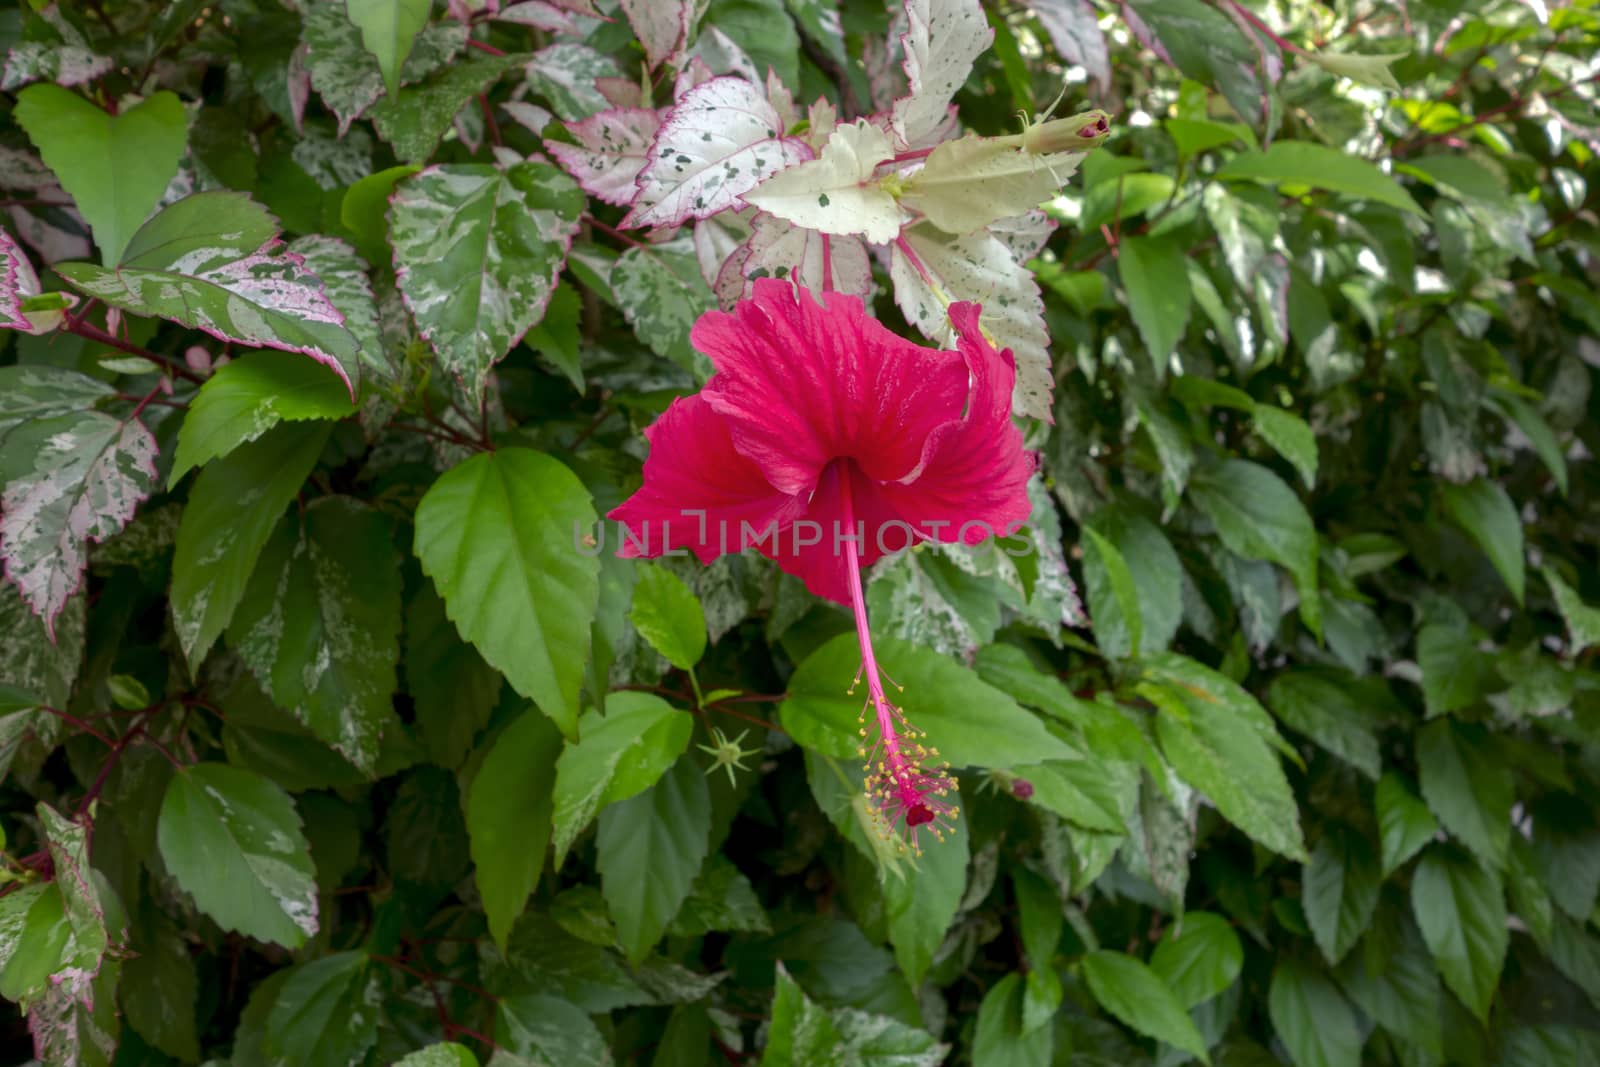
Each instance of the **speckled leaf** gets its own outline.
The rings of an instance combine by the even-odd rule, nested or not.
[[[33,325],[22,310],[22,297],[39,291],[38,279],[27,256],[7,231],[0,230],[0,328],[31,330]]]
[[[279,706],[290,710],[322,740],[363,771],[374,771],[384,730],[391,720],[399,650],[401,588],[389,522],[381,513],[347,497],[323,497],[306,508],[303,524],[281,523],[262,552],[229,630],[229,641]]]
[[[377,1040],[382,994],[366,953],[347,950],[293,967],[277,995],[267,1019],[267,1051],[275,1056],[271,1062],[292,1064],[296,1067],[348,1067],[365,1062],[367,1052]]]
[[[54,620],[79,585],[85,568],[88,541],[103,542],[130,522],[137,507],[155,487],[157,440],[136,417],[124,421],[98,411],[83,411],[30,421],[7,432],[0,474],[5,486],[0,501],[0,557],[6,576],[53,631]]]
[[[649,65],[652,69],[667,61],[687,40],[696,5],[692,0],[621,0],[621,8],[646,54]]]
[[[697,86],[684,95],[666,116],[638,179],[638,193],[632,210],[623,221],[623,227],[670,226],[742,206],[741,197],[773,174],[811,157],[811,150],[802,140],[786,138],[779,115],[758,86],[738,77],[718,77]]]
[[[693,373],[698,358],[689,342],[690,329],[702,313],[713,306],[713,297],[699,272],[692,249],[684,238],[671,243],[630,249],[617,259],[611,275],[612,288],[624,315],[637,334],[657,353]]]
[[[359,381],[358,343],[343,324],[343,316],[327,297],[321,280],[274,238],[276,223],[263,207],[234,192],[206,192],[187,197],[158,214],[135,233],[119,266],[108,269],[85,263],[57,264],[58,273],[81,292],[136,314],[160,316],[235,343],[305,353],[341,375],[353,400]]]
[[[1565,623],[1570,640],[1570,653],[1575,655],[1600,642],[1600,610],[1586,604],[1575,590],[1565,583],[1553,567],[1546,565],[1540,570],[1555,600],[1558,609]]]
[[[377,61],[389,93],[393,95],[399,91],[401,66],[410,52],[415,38],[427,23],[432,7],[431,0],[346,0],[349,20],[360,29],[365,46]]]
[[[860,238],[833,236],[794,225],[773,215],[762,214],[755,216],[748,239],[724,260],[714,286],[719,305],[727,310],[750,292],[756,279],[766,277],[790,278],[817,293],[827,289],[823,265],[831,272],[833,290],[867,298],[873,293],[872,272],[866,245]]]
[[[27,1013],[29,1029],[34,1039],[35,1062],[68,1067],[111,1067],[118,1046],[119,1026],[115,992],[120,975],[120,963],[110,962],[102,966],[97,974],[53,983],[43,997],[29,1005]]]
[[[553,165],[529,162],[503,170],[484,164],[436,166],[402,181],[392,199],[389,218],[400,290],[423,336],[433,345],[442,366],[462,381],[475,401],[482,395],[489,371],[542,316],[563,264],[585,202],[578,187]]]
[[[79,85],[102,76],[113,68],[113,60],[82,45],[36,41],[20,41],[8,51],[0,81],[0,91],[13,91],[31,82],[44,81],[63,86]]]
[[[547,151],[559,161],[578,182],[585,192],[607,203],[620,206],[631,204],[636,194],[635,179],[646,163],[649,149],[660,127],[660,112],[650,108],[610,108],[582,120],[566,123],[566,130],[579,141],[577,145],[547,139],[544,143]]]
[[[361,31],[348,16],[343,0],[310,0],[302,5],[302,39],[307,49],[306,64],[312,86],[338,119],[340,135],[384,94],[385,85],[378,59],[367,49]],[[428,25],[418,34],[400,71],[400,82],[405,85],[419,80],[450,61],[464,47],[468,31],[466,24],[453,21]]]
[[[196,671],[216,638],[228,626],[264,544],[290,501],[299,491],[332,432],[332,423],[318,422],[283,424],[206,467],[193,487],[178,532],[170,594],[173,624],[192,673]]]
[[[433,78],[388,97],[372,108],[369,116],[382,139],[394,147],[397,157],[406,162],[424,162],[432,155],[456,115],[471,98],[483,92],[508,70],[525,60],[525,56],[495,56],[473,53],[470,58],[451,64]]]
[[[126,942],[126,930],[121,928],[122,919],[108,915],[89,862],[88,833],[84,825],[69,819],[47,804],[39,803],[36,809],[54,871],[54,881],[61,895],[64,916],[71,933],[53,981],[67,984],[80,992],[100,969],[109,944]],[[117,929],[108,929],[108,919],[117,925]]]
[[[318,904],[314,868],[292,799],[275,784],[253,772],[222,764],[202,762],[172,776],[157,821],[157,842],[166,868],[202,911],[224,928],[264,941],[296,948],[318,930]]]
[[[585,45],[571,42],[557,42],[537,52],[527,64],[526,71],[529,87],[547,100],[557,115],[566,122],[588,117],[612,105],[599,88],[600,79],[623,78],[623,73],[610,58]]]
[[[437,479],[417,507],[414,550],[445,602],[448,614],[460,631],[519,692],[533,700],[571,737],[576,734],[578,689],[584,673],[599,593],[599,562],[576,548],[575,538],[595,525],[596,517],[589,493],[571,471],[551,457],[524,449],[510,448],[474,456]]]
[[[1098,24],[1098,13],[1089,0],[1030,0],[1028,6],[1035,14],[1061,57],[1070,63],[1083,67],[1089,78],[1095,82],[1099,96],[1104,97],[1110,90],[1110,65],[1106,39]]]
[[[1019,258],[1008,239],[993,228],[956,238],[925,224],[905,230],[903,243],[894,247],[890,267],[897,305],[927,338],[946,347],[953,347],[953,333],[935,285],[951,300],[977,301],[983,305],[981,322],[999,347],[1012,349],[1018,371],[1012,409],[1016,414],[1051,422],[1052,377],[1042,297],[1024,256]]]
[[[900,233],[901,211],[894,197],[873,176],[878,165],[895,154],[887,133],[863,119],[853,124],[836,126],[823,147],[819,158],[784,169],[744,196],[750,205],[796,225],[835,235],[861,235],[874,244],[888,243]]]
[[[314,273],[323,284],[325,296],[343,318],[345,328],[359,345],[361,366],[383,377],[391,372],[385,356],[375,295],[363,261],[353,248],[343,240],[320,234],[301,236],[288,244],[288,252],[303,258],[306,268]]]
[[[221,367],[206,381],[191,403],[181,428],[169,484],[174,485],[191,469],[197,468],[258,437],[282,421],[342,418],[356,411],[340,381],[323,366],[285,354],[262,352],[244,354]]]
[[[614,1061],[604,1036],[585,1011],[569,1001],[555,996],[536,994],[501,999],[496,1010],[495,1038],[498,1047],[494,1061],[504,1067],[612,1067]]]
[[[1040,155],[997,139],[966,137],[939,145],[908,183],[903,199],[907,206],[922,213],[937,227],[952,234],[971,233],[1001,219],[1024,214],[1055,195],[1077,168],[1085,153],[1063,152]]]
[[[425,1047],[409,1054],[396,1062],[395,1067],[479,1067],[479,1062],[475,1055],[465,1046],[452,1042],[442,1042]]]
[[[56,620],[53,641],[42,620],[34,616],[21,596],[8,587],[0,587],[0,632],[8,636],[0,645],[0,684],[45,700],[53,708],[67,705],[83,657],[85,640],[85,596],[72,597]],[[60,720],[44,712],[20,710],[0,716],[0,778],[5,775],[23,737],[31,733],[48,742],[59,733]]]
[[[903,147],[915,146],[944,123],[951,100],[965,83],[976,58],[987,50],[995,37],[978,0],[906,0],[907,29],[900,39],[904,50],[903,66],[909,82],[910,93],[894,102],[891,119],[892,126]]]

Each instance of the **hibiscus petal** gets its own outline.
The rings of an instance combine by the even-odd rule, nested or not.
[[[715,413],[700,395],[675,400],[645,433],[652,447],[644,465],[644,486],[607,516],[627,527],[619,554],[626,558],[657,557],[670,550],[689,549],[705,564],[725,553],[742,551],[764,535],[774,536],[804,510],[804,499],[774,490],[757,465],[736,451],[730,438],[728,421]]]
[[[824,305],[784,280],[756,280],[752,297],[739,303],[732,313],[709,312],[697,322],[690,337],[695,347],[710,357],[717,371],[702,394],[716,411],[730,420],[733,445],[759,466],[772,486],[787,493],[808,493],[816,487],[826,465],[834,459],[853,458],[871,479],[894,482],[916,472],[925,460],[925,446],[936,433],[960,420],[968,395],[968,368],[957,354],[923,347],[896,335],[868,316],[859,298],[838,293],[824,294]]]
[[[984,338],[978,324],[979,305],[958,302],[950,307],[950,319],[958,334],[958,347],[971,376],[971,391],[964,417],[935,430],[929,440],[926,461],[907,479],[870,486],[856,495],[857,511],[879,510],[911,524],[920,535],[936,541],[975,544],[992,535],[1007,536],[1026,522],[1032,510],[1025,487],[1035,467],[1033,454],[1023,450],[1022,434],[1009,417],[1016,371],[1010,350],[999,352]]]

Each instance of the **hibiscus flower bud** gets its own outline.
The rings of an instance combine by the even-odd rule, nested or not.
[[[1090,150],[1102,144],[1110,135],[1109,115],[1105,111],[1095,110],[1065,118],[1052,120],[1030,126],[1022,135],[1023,148],[1029,153],[1044,154]]]
[[[1011,790],[1014,797],[1024,800],[1029,799],[1033,794],[1034,788],[1031,782],[1024,778],[1018,777],[1012,783]]]

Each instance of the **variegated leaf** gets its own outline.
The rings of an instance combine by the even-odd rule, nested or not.
[[[706,360],[696,354],[689,342],[689,331],[701,314],[712,306],[712,295],[702,279],[689,240],[681,238],[664,244],[632,248],[619,257],[611,273],[612,289],[627,321],[651,349],[692,373]]]
[[[388,370],[388,361],[384,358],[376,300],[363,258],[348,244],[337,238],[316,234],[297,238],[287,246],[288,253],[301,257],[305,266],[323,283],[325,296],[343,318],[345,327],[359,346],[362,366],[382,373]]]
[[[31,330],[33,325],[22,310],[22,297],[39,291],[38,280],[30,261],[8,232],[0,229],[0,328]]]
[[[435,77],[383,100],[371,110],[370,116],[380,136],[394,147],[397,156],[404,161],[418,163],[428,160],[450,127],[452,120],[468,101],[484,91],[506,71],[524,60],[525,56],[495,56],[476,54],[465,60],[453,63]]]
[[[670,59],[687,40],[695,7],[693,0],[621,0],[621,7],[645,51],[649,66],[653,69]]]
[[[1042,298],[1025,258],[992,229],[954,238],[925,223],[905,230],[892,251],[890,270],[897,305],[928,339],[949,347],[955,339],[947,317],[945,301],[975,301],[983,305],[981,324],[999,347],[1012,349],[1018,371],[1012,410],[1021,415],[1052,422],[1051,397],[1053,386]],[[1024,251],[1037,237],[1032,233],[1006,235]]]
[[[275,240],[276,221],[261,207],[237,192],[208,192],[188,197],[155,216],[135,233],[118,268],[103,268],[86,263],[59,264],[56,271],[80,292],[136,314],[166,318],[237,343],[304,353],[329,366],[343,378],[353,399],[359,382],[358,342],[343,325],[343,317],[325,294],[321,280],[305,266],[304,260]]]
[[[508,5],[493,14],[493,20],[526,26],[548,33],[560,35],[582,36],[582,28],[571,12],[547,0],[524,0]]]
[[[1042,155],[1026,151],[1015,139],[966,137],[938,145],[922,168],[910,178],[902,199],[907,206],[922,213],[932,224],[949,233],[964,234],[979,230],[998,220],[1024,214],[1056,194],[1084,157],[1084,153],[1062,152]]]
[[[796,225],[834,235],[859,235],[876,244],[889,243],[900,233],[901,212],[896,200],[874,177],[875,168],[894,154],[887,133],[863,119],[853,124],[836,126],[817,159],[782,170],[744,197],[754,207]]]
[[[53,633],[54,621],[83,579],[88,541],[102,542],[123,528],[156,485],[156,440],[136,417],[124,421],[99,411],[80,411],[31,420],[11,429],[4,437],[5,457],[0,463],[5,488],[0,496],[0,558],[7,577]]]
[[[112,1063],[119,1043],[120,1027],[115,993],[120,976],[121,962],[105,962],[94,975],[70,975],[52,984],[46,993],[28,1006],[27,1017],[37,1062],[75,1067],[101,1067]]]
[[[749,239],[727,258],[714,286],[720,306],[727,310],[749,293],[756,278],[769,277],[788,278],[817,293],[828,289],[868,298],[873,290],[871,267],[865,243],[859,237],[831,236],[800,227],[770,215],[760,214],[754,219]]]
[[[692,233],[692,240],[702,276],[714,289],[725,262],[749,239],[751,232],[751,221],[758,212],[748,208],[741,212],[727,212],[695,223]]]
[[[72,597],[54,621],[53,635],[15,590],[0,585],[0,632],[8,636],[0,645],[0,683],[37,695],[52,707],[61,708],[68,703],[82,663],[85,647],[86,595]],[[31,736],[50,748],[61,733],[62,720],[47,712],[33,709],[0,716],[0,780],[7,775],[21,743]]]
[[[903,66],[909,82],[909,94],[894,101],[891,118],[892,127],[903,148],[919,146],[946,123],[952,97],[964,86],[976,58],[990,47],[995,33],[987,22],[979,0],[906,0],[907,29],[900,39],[904,52]]]
[[[758,86],[737,77],[717,77],[691,90],[670,110],[651,148],[648,161],[638,177],[638,193],[632,210],[623,221],[624,228],[677,225],[743,205],[741,197],[777,171],[808,159],[812,153],[802,140],[784,137],[780,118]]]
[[[395,719],[391,700],[397,684],[401,614],[401,581],[388,520],[378,511],[348,497],[324,497],[309,505],[302,522],[281,522],[263,550],[228,632],[229,642],[279,706],[290,709],[313,733],[365,772],[374,771],[384,731]]]
[[[392,95],[398,92],[401,66],[411,50],[416,36],[427,24],[432,7],[431,0],[347,0],[349,18],[361,31],[365,46],[378,62],[388,92]]]
[[[17,44],[8,52],[0,82],[0,90],[12,91],[33,81],[46,81],[65,86],[79,85],[101,77],[113,67],[113,59],[78,45],[25,41]]]
[[[373,138],[364,128],[356,127],[341,137],[336,136],[330,125],[323,121],[307,125],[291,150],[291,158],[324,190],[330,191],[351,185],[372,173]],[[224,182],[214,187],[224,187]]]
[[[571,42],[557,42],[535,53],[526,66],[529,87],[547,100],[557,115],[567,122],[587,117],[612,106],[600,88],[601,79],[621,78],[623,73],[610,58],[585,45]]]
[[[1105,37],[1098,24],[1098,15],[1090,0],[1029,0],[1028,6],[1033,10],[1061,58],[1082,67],[1096,86],[1102,97],[1109,91],[1110,81],[1109,56]]]
[[[551,164],[524,163],[502,170],[482,163],[433,167],[403,181],[392,198],[389,216],[399,287],[422,334],[434,348],[443,367],[459,378],[474,401],[482,397],[488,371],[539,321],[559,275],[586,201],[574,182]]]
[[[361,31],[348,17],[344,0],[309,0],[302,4],[302,39],[307,49],[305,62],[311,85],[338,119],[340,135],[385,93],[385,84],[378,60],[367,50]],[[429,24],[418,34],[399,74],[402,85],[418,81],[450,61],[465,45],[469,27],[459,22]]]
[[[661,124],[659,112],[649,108],[610,108],[580,121],[567,123],[566,128],[580,142],[576,145],[546,139],[545,147],[568,171],[585,191],[607,203],[620,206],[632,204],[637,191],[635,179],[646,163],[649,149]]]

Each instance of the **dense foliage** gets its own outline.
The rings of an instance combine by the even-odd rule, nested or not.
[[[783,1065],[1585,1065],[1600,1062],[1600,559],[1600,111],[1600,8],[1591,0],[909,0],[886,8],[873,0],[28,0],[1,13],[0,226],[0,799],[0,995],[17,1006],[7,1051],[53,1064]],[[1042,461],[1023,534],[971,547],[924,546],[874,565],[866,598],[897,701],[959,775],[961,818],[917,855],[881,838],[861,785],[852,620],[758,555],[625,561],[600,517],[639,485],[645,426],[711,371],[688,341],[694,319],[771,276],[855,294],[905,335],[948,343],[947,301],[983,301],[985,329],[1016,355],[1016,416]]]

